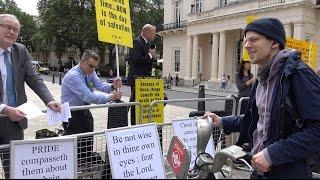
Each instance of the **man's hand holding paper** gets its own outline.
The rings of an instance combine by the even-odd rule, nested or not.
[[[70,103],[66,102],[65,103],[61,105],[61,112],[59,112],[49,109],[47,110],[47,114],[48,124],[49,126],[58,124],[59,123],[64,122],[68,122],[68,119],[72,117],[71,116],[69,104]]]

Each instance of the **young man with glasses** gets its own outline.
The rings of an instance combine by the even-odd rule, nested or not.
[[[61,103],[69,102],[69,106],[77,106],[88,105],[92,103],[97,104],[104,104],[110,101],[121,99],[121,92],[114,92],[113,94],[109,94],[95,93],[92,88],[95,88],[103,92],[110,93],[118,88],[122,85],[120,80],[115,80],[113,84],[102,82],[97,75],[95,71],[98,68],[99,58],[98,54],[97,54],[91,50],[85,50],[81,58],[80,63],[69,70],[63,79],[61,87]],[[71,112],[72,117],[70,118],[68,123],[63,123],[64,130],[66,135],[73,134],[83,133],[88,132],[93,132],[94,128],[94,124],[92,115],[89,109],[84,110],[79,110]],[[85,157],[91,157],[93,139],[90,137],[88,138],[83,138],[82,140],[78,140],[83,142],[78,144],[78,151],[78,155],[79,160],[86,161]]]
[[[24,130],[29,125],[24,113],[15,107],[27,102],[27,97],[25,91],[25,83],[34,91],[49,108],[56,111],[60,111],[61,109],[60,103],[55,102],[51,94],[40,76],[36,72],[29,55],[28,51],[25,46],[16,42],[21,27],[19,21],[16,16],[9,14],[0,14],[0,93],[0,113],[7,115],[7,117],[0,117],[0,145],[5,144],[9,144],[11,140],[22,140],[24,137]],[[10,153],[4,152],[0,152],[2,161],[2,167],[4,167],[5,177],[9,178],[9,168]]]
[[[254,21],[246,26],[244,33],[245,42],[244,46],[248,52],[252,63],[259,65],[257,80],[251,91],[247,109],[244,116],[236,116],[220,117],[213,113],[207,112],[205,116],[210,116],[213,120],[213,125],[223,128],[226,134],[234,132],[241,132],[237,144],[254,154],[251,162],[255,170],[252,174],[252,178],[312,178],[311,161],[320,150],[320,80],[312,69],[301,60],[299,54],[294,50],[284,49],[286,41],[285,31],[283,25],[278,19],[272,18],[263,18]]]

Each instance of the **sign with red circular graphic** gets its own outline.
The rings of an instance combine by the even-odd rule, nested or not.
[[[189,149],[187,149],[185,145],[182,141],[178,136],[173,136],[169,149],[167,157],[167,160],[170,165],[172,168],[177,179],[182,179],[186,178],[189,167],[190,162],[191,158],[191,153]]]

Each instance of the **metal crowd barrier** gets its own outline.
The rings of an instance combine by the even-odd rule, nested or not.
[[[112,103],[104,104],[90,105],[76,106],[70,107],[70,111],[80,110],[91,109],[103,108],[116,107],[131,106],[136,105],[134,106],[139,106],[139,108],[142,108],[142,104],[139,102],[128,102],[126,103]],[[139,122],[142,122],[142,112],[140,112],[139,115]],[[4,114],[0,114],[0,118],[2,117],[6,117],[8,116]],[[129,118],[128,121],[128,125],[131,126],[131,122]],[[48,111],[46,110],[42,110],[43,113],[45,113]]]
[[[111,177],[111,172],[109,163],[108,156],[106,149],[106,144],[105,131],[99,131],[95,132],[91,132],[78,134],[69,135],[63,137],[76,137],[78,146],[77,160],[78,178],[81,179],[101,179],[105,178],[109,179],[113,177]],[[160,144],[162,148],[163,158],[168,178],[172,177],[172,173],[169,167],[165,160],[170,144],[173,134],[172,123],[164,123],[162,124],[157,124],[158,129],[161,129],[158,132],[161,140]],[[205,98],[187,99],[171,100],[155,101],[150,104],[151,112],[153,106],[157,103],[170,103],[199,101],[228,100],[232,100],[233,102],[232,114],[235,114],[236,111],[235,106],[236,102],[235,98],[231,97],[221,97],[219,98]],[[99,108],[110,107],[114,107],[132,105],[137,105],[142,109],[142,104],[135,102],[128,103],[120,103],[97,105],[90,105],[73,107],[69,108],[73,111],[78,110]],[[223,139],[223,144],[215,149],[223,148],[228,146],[234,144],[232,137],[225,136]],[[10,153],[10,145],[0,145],[0,153],[2,159],[5,155]],[[0,178],[5,178],[5,173],[7,173],[7,177],[9,177],[9,167],[3,167],[1,164],[0,169]],[[215,133],[214,131],[213,136],[214,140],[220,139],[220,133]],[[142,118],[142,114],[140,112],[140,122]]]
[[[10,145],[8,144],[4,145],[0,145],[0,156],[3,163],[3,161],[7,161],[7,163],[10,159]],[[9,166],[2,166],[2,164],[1,162],[0,171],[0,178],[5,178],[5,175],[8,179],[9,177],[9,170],[10,170]]]
[[[207,101],[232,100],[232,115],[235,115],[236,109],[236,99],[233,97],[218,97],[216,98],[202,98],[186,99],[182,99],[162,100],[157,100],[150,103],[148,112],[149,122],[152,122],[152,110],[155,105],[159,103],[164,103],[168,104],[173,103],[196,102],[203,101]],[[216,149],[220,149],[235,144],[237,136],[233,135],[234,134],[228,135],[224,135],[220,129],[218,128],[214,128],[213,133],[213,138]],[[169,146],[166,146],[167,139],[166,138],[161,136],[161,131],[163,135],[164,134],[167,134],[168,131],[172,133],[172,129],[168,130],[169,129],[161,129],[159,126],[158,129],[160,140],[163,144],[162,149],[163,147],[163,152],[167,152]],[[169,141],[170,141],[172,137],[173,136],[169,137]]]
[[[80,179],[95,178],[93,179],[100,178],[107,178],[111,175],[105,172],[111,171],[110,170],[107,165],[103,159],[105,152],[105,144],[104,130],[99,132],[93,132],[70,135],[68,136],[77,137],[78,147],[78,178]],[[10,143],[5,145],[0,145],[0,159],[1,157],[0,166],[0,179],[9,178],[9,173],[10,169],[9,166],[3,166],[3,161],[10,161]],[[139,108],[142,108],[142,104],[139,102],[129,102],[127,103],[113,103],[94,105],[75,106],[70,108],[71,111],[80,110],[102,108],[116,107],[131,106],[139,106]],[[142,112],[140,112],[139,117],[140,123],[142,120]],[[128,117],[128,126],[131,126],[131,122]],[[6,117],[8,116],[0,113],[0,117]],[[42,110],[45,114],[47,110]],[[4,164],[9,164],[8,162]]]
[[[152,122],[152,110],[155,105],[159,103],[165,103],[169,104],[172,103],[176,103],[183,102],[181,103],[188,102],[193,102],[206,101],[210,101],[227,100],[232,100],[233,102],[232,114],[235,115],[236,109],[236,105],[235,107],[236,101],[236,99],[232,97],[219,97],[215,98],[201,98],[185,99],[181,99],[163,100],[157,100],[150,103],[149,108],[148,114],[149,120],[149,122]]]
[[[238,107],[237,111],[237,115],[240,115],[241,108],[244,101],[248,101],[249,99],[249,97],[243,97],[239,99]]]
[[[98,131],[96,132],[92,132],[62,136],[60,137],[76,137],[79,146],[77,147],[78,151],[77,156],[77,173],[78,179],[112,179],[111,171],[106,148],[106,144],[105,131]],[[158,127],[165,130],[164,133],[160,132],[163,139],[161,146],[165,147],[165,149],[169,149],[170,142],[173,135],[172,126],[170,122],[165,124],[157,124]],[[0,148],[1,158],[5,155],[10,153],[10,145],[8,144],[6,145],[1,145]],[[7,177],[9,177],[9,167],[3,167],[1,163],[0,170],[0,178],[3,179],[5,178],[5,173],[7,173]],[[171,173],[170,170],[169,165],[165,163],[166,171],[169,177]],[[163,159],[166,163],[165,158],[167,152],[163,151]],[[11,160],[9,158],[4,160]],[[6,172],[3,170],[6,169]]]

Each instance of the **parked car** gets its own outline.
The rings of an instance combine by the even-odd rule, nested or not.
[[[45,75],[49,74],[50,71],[48,67],[45,67],[44,63],[39,61],[32,61],[33,65],[40,74],[47,74]]]

